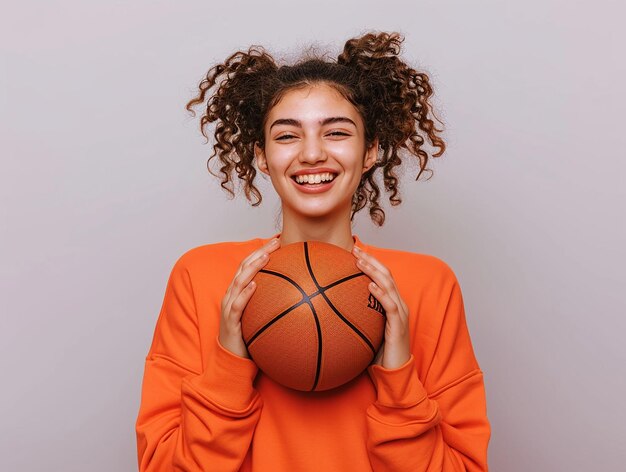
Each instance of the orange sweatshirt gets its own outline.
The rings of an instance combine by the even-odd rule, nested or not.
[[[176,261],[170,276],[145,367],[140,408],[136,424],[139,471],[260,471],[264,472],[351,471],[487,471],[487,447],[490,436],[482,374],[474,354],[466,324],[461,290],[454,274],[447,264],[436,257],[364,245],[355,235],[355,244],[381,261],[390,270],[409,309],[412,355],[405,365],[393,370],[373,365],[350,383],[326,392],[300,392],[276,384],[260,372],[253,361],[232,354],[218,343],[221,300],[244,257],[268,242],[270,238],[205,245],[189,250]]]

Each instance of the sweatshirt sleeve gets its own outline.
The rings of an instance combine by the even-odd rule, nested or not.
[[[386,369],[378,365],[370,366],[368,370],[377,391],[377,398],[367,411],[368,440],[367,444],[373,471],[487,471],[487,447],[490,436],[490,427],[487,417],[483,376],[475,358],[466,324],[462,296],[458,283],[454,277],[446,303],[440,308],[438,337],[430,362],[426,367],[423,383],[418,376],[415,356],[418,350],[414,350],[408,362],[396,369]]]
[[[136,431],[139,472],[165,471],[238,470],[248,451],[262,406],[261,398],[252,385],[258,369],[253,361],[232,354],[220,345],[216,336],[209,339],[213,345],[207,351],[213,353],[203,364],[202,359],[197,316],[190,275],[181,258],[175,265],[169,278],[162,307],[156,326],[152,343],[145,364],[140,407],[135,427]]]

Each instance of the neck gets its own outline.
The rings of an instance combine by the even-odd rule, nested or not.
[[[348,213],[335,216],[328,215],[324,217],[316,218],[304,218],[293,215],[285,208],[283,208],[283,220],[282,231],[280,237],[281,246],[297,242],[311,240],[325,242],[338,246],[350,252],[354,245],[350,217],[350,209],[348,209]]]

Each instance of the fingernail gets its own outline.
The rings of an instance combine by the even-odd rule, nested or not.
[[[275,239],[272,240],[271,243],[273,245],[277,244],[279,241],[279,240],[275,238]]]
[[[363,252],[360,250],[362,249],[360,249],[355,245],[354,247],[353,245],[353,250],[357,253]]]

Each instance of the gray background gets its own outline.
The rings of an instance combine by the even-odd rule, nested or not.
[[[619,471],[626,460],[624,315],[625,201],[624,62],[624,3],[605,0],[590,2],[548,0],[451,2],[273,1],[226,6],[206,1],[46,2],[4,3],[0,30],[1,195],[0,470],[131,471],[136,469],[135,425],[143,368],[169,273],[176,259],[188,249],[207,243],[273,235],[278,205],[267,180],[261,185],[267,195],[262,208],[250,209],[243,199],[229,202],[204,167],[210,151],[183,107],[207,68],[236,50],[261,43],[278,57],[290,57],[312,40],[336,55],[347,39],[370,29],[404,32],[404,58],[431,75],[436,92],[435,103],[446,124],[447,154],[433,162],[434,179],[416,184],[408,174],[402,185],[404,204],[388,211],[388,223],[379,230],[362,216],[354,229],[364,242],[436,255],[448,263],[459,277],[475,351],[485,375],[492,434],[489,463],[494,471]]]

